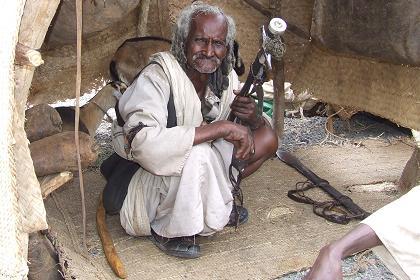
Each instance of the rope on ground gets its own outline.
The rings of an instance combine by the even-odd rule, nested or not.
[[[347,277],[352,276],[361,271],[362,270],[366,270],[370,263],[368,259],[367,255],[373,251],[370,250],[366,250],[361,253],[355,256],[356,260],[355,264],[350,272],[346,273],[343,273],[343,277]]]
[[[321,145],[325,143],[329,137],[330,136],[332,136],[339,139],[343,141],[348,141],[348,139],[343,137],[341,137],[335,134],[329,130],[327,125],[329,120],[333,117],[339,114],[344,108],[341,108],[341,109],[334,113],[328,116],[325,122],[324,127],[324,128],[327,133],[326,137],[321,141],[319,145]]]

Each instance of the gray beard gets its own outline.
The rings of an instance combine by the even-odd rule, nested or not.
[[[196,70],[201,73],[206,74],[214,73],[221,64],[221,60],[220,59],[216,57],[208,58],[201,58],[204,57],[200,54],[194,54],[192,58],[192,65],[194,68]],[[212,62],[211,65],[201,65],[200,61],[204,61],[202,60],[207,60]]]

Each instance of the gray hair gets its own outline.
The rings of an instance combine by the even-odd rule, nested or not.
[[[200,1],[196,1],[182,10],[173,31],[172,39],[171,52],[185,71],[186,68],[187,60],[185,51],[186,43],[191,27],[191,22],[194,16],[200,14],[206,14],[221,15],[225,17],[227,24],[227,33],[226,37],[227,53],[226,57],[222,61],[222,63],[218,70],[210,75],[210,88],[217,93],[221,90],[227,88],[226,82],[227,76],[230,72],[235,62],[234,50],[233,45],[236,33],[236,29],[234,21],[230,16],[225,14],[221,8],[206,4]]]

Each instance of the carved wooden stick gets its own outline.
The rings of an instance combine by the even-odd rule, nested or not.
[[[97,209],[96,218],[97,228],[98,234],[101,240],[105,256],[109,264],[114,272],[118,277],[123,279],[127,278],[127,274],[125,270],[124,266],[118,255],[114,246],[112,238],[107,228],[106,221],[106,213],[103,204],[103,199],[101,193]]]

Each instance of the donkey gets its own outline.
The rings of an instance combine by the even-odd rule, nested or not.
[[[93,98],[89,100],[87,104],[86,104],[80,108],[80,112],[79,131],[87,133],[92,137],[95,135],[96,130],[99,126],[104,116],[107,115],[107,111],[115,106],[117,99],[114,93],[117,90],[109,84],[108,84],[100,90]],[[62,120],[62,131],[69,131],[74,130],[75,111],[74,107],[55,107],[60,116]]]
[[[109,68],[111,79],[116,86],[119,87],[122,93],[133,81],[142,68],[148,64],[151,55],[159,51],[169,51],[171,44],[171,40],[155,36],[147,36],[143,37],[136,37],[125,40],[118,48],[111,60]]]

